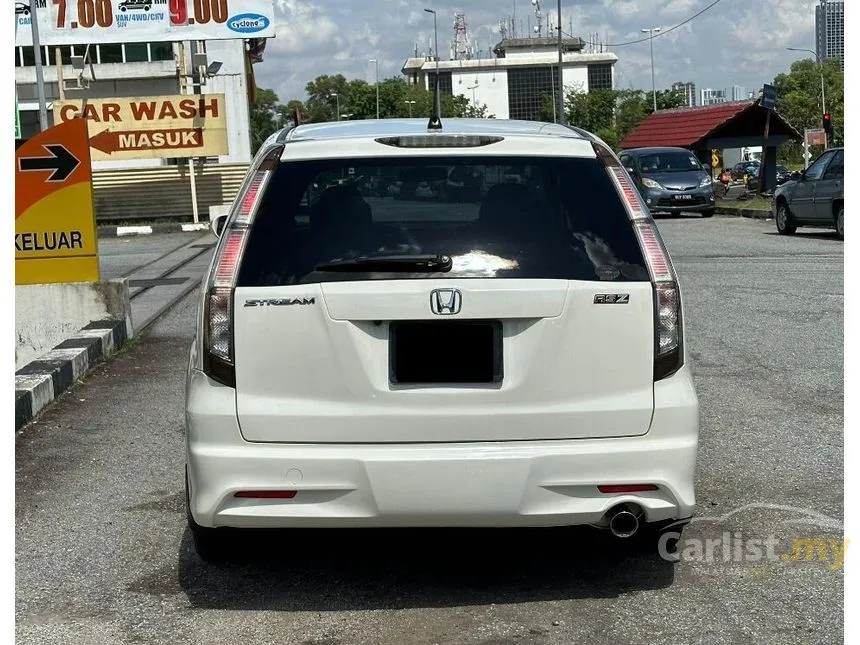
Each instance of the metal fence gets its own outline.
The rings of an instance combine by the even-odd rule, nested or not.
[[[175,218],[191,221],[193,214],[188,165],[160,167],[93,171],[94,204],[97,221],[104,223],[137,220],[156,220],[162,218]],[[205,164],[195,166],[196,187],[199,216],[202,221],[208,220],[209,207],[233,203],[248,169],[248,164]]]

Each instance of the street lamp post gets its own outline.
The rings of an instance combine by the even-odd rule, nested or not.
[[[476,84],[471,86],[467,86],[467,90],[468,89],[472,91],[472,105],[474,109],[476,106],[476,100],[475,89],[480,86],[477,82]]]
[[[337,93],[332,93],[328,96],[336,98],[336,115],[338,122],[340,119],[340,113],[339,94]]]
[[[825,93],[825,88],[823,70],[823,63],[818,53],[810,49],[798,48],[792,48],[790,47],[786,50],[801,52],[807,52],[814,55],[819,68],[821,88],[821,106],[822,116],[826,114]],[[827,135],[825,132],[825,150],[827,147]]]
[[[437,19],[437,15],[435,10],[425,8],[424,11],[433,14],[434,26],[434,45],[435,67],[435,73],[436,95],[435,99],[436,103],[436,117],[441,118],[441,100],[439,88],[440,83],[439,72],[439,57],[438,42]]]
[[[649,33],[650,53],[651,70],[652,82],[653,111],[657,112],[656,92],[653,45],[653,35],[660,32],[662,28],[657,27],[642,29],[642,33]]]
[[[380,118],[379,81],[379,70],[378,59],[370,59],[369,62],[375,63],[376,73],[376,82],[375,80],[376,88],[376,119],[379,120]]]
[[[412,106],[417,102],[414,100],[405,100],[404,102],[409,105],[409,113],[410,119],[412,116]]]
[[[558,36],[557,40],[558,50],[558,82],[557,111],[556,118],[557,122],[563,125],[565,124],[564,103],[563,63],[563,50],[561,12],[561,0],[558,0],[557,16],[558,26]]]

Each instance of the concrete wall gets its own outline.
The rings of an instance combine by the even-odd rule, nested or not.
[[[205,93],[225,94],[228,135],[228,155],[220,156],[219,163],[251,163],[250,120],[248,100],[248,87],[245,69],[245,55],[244,42],[240,40],[230,40],[228,41],[208,41],[206,45],[208,61],[219,61],[224,63],[216,75],[208,79],[206,85],[201,91]]]
[[[133,337],[128,281],[124,279],[90,283],[16,285],[15,306],[16,332],[16,370],[49,351],[64,340],[74,336],[81,328],[94,321],[105,320],[125,320],[129,338]]]
[[[588,92],[588,71],[587,66],[583,67],[582,66],[576,67],[563,67],[563,82],[566,91],[577,90],[577,91]]]
[[[462,72],[452,71],[452,91],[455,96],[461,94],[472,101],[472,90],[467,89],[477,84],[474,93],[477,103],[486,105],[489,113],[500,119],[509,119],[507,73],[505,69],[494,70],[489,68],[480,70],[467,70]]]

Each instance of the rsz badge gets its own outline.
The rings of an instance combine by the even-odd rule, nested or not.
[[[629,304],[629,294],[596,294],[594,297],[594,304]]]
[[[244,307],[284,306],[299,305],[311,305],[315,304],[315,298],[293,298],[271,299],[249,299],[244,302]]]

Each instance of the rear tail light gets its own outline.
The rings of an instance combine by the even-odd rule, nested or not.
[[[205,302],[204,323],[205,350],[204,355],[204,372],[215,381],[231,387],[235,386],[234,340],[233,319],[233,296],[242,255],[246,246],[251,225],[265,187],[278,163],[283,150],[283,144],[271,148],[254,167],[234,204],[218,246],[208,280]]]
[[[656,485],[650,484],[624,484],[622,485],[599,485],[598,488],[601,493],[608,494],[630,493],[652,491],[659,489]]]
[[[296,496],[297,492],[296,490],[251,490],[247,491],[239,491],[234,494],[234,497],[238,498],[255,499],[292,499]]]
[[[654,354],[654,379],[659,380],[674,374],[682,367],[684,358],[682,318],[680,289],[674,269],[659,232],[630,177],[609,149],[598,143],[593,143],[597,155],[606,165],[607,171],[626,207],[646,262],[654,289],[654,325],[655,331]]]

